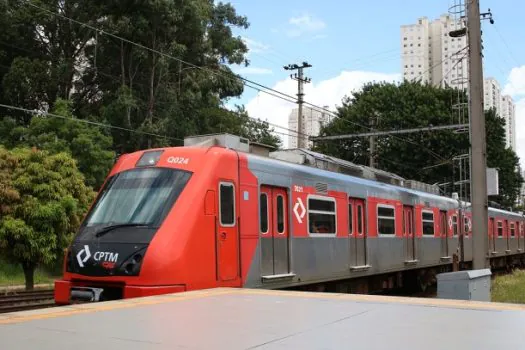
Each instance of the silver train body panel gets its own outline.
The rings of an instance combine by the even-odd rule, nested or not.
[[[350,237],[297,237],[297,233],[293,231],[293,207],[292,196],[293,186],[301,186],[313,188],[320,183],[326,184],[328,191],[345,192],[347,198],[362,198],[367,204],[367,199],[372,197],[400,201],[405,205],[414,206],[423,204],[427,207],[437,207],[441,210],[454,210],[458,208],[458,202],[450,198],[316,168],[248,154],[248,169],[257,178],[260,195],[261,186],[272,186],[284,189],[288,195],[287,216],[289,230],[287,238],[260,238],[243,286],[249,288],[283,288],[301,284],[316,283],[370,276],[380,274],[451,264],[453,254],[459,254],[460,240],[457,236],[443,238],[430,236],[416,237],[412,240],[404,237],[372,237],[361,240]],[[489,256],[494,257],[522,254],[525,245],[524,238],[518,235],[514,238],[492,238],[489,243]],[[520,214],[489,208],[489,217],[497,216],[516,221],[524,219]],[[463,247],[463,261],[472,261],[472,239],[465,235]],[[337,228],[341,230],[348,232],[348,228]],[[369,221],[366,213],[364,221]],[[468,207],[465,212],[470,213]]]

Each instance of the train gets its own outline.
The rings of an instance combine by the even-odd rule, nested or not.
[[[377,171],[371,176],[363,174],[370,169],[304,149],[275,151],[235,135],[217,134],[186,137],[184,146],[148,149],[122,155],[117,159],[65,254],[61,279],[55,280],[55,303],[62,304],[122,299],[221,287],[279,289],[329,290],[364,293],[380,288],[391,288],[413,284],[423,288],[435,281],[436,274],[468,267],[472,260],[472,228],[470,204],[436,193],[404,185],[395,176]],[[525,219],[522,213],[489,207],[487,256],[492,267],[522,264],[525,257]]]

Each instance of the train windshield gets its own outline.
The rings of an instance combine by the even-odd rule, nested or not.
[[[165,217],[186,185],[191,175],[190,172],[180,170],[163,168],[142,168],[122,172],[115,175],[108,181],[84,223],[83,227],[100,227],[112,225],[143,225],[153,227],[159,227]]]

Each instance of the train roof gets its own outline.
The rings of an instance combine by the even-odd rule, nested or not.
[[[210,134],[187,137],[184,142],[184,147],[207,148],[218,147],[231,149],[245,153],[249,159],[261,165],[261,171],[268,171],[267,165],[289,169],[315,180],[321,178],[338,182],[359,184],[380,192],[405,194],[425,200],[457,205],[458,201],[452,198],[444,196],[439,193],[431,192],[436,189],[430,185],[411,180],[407,180],[396,174],[354,163],[341,159],[305,149],[289,149],[276,151],[274,147],[259,143],[251,143],[248,139],[229,134]],[[488,207],[492,212],[520,217],[524,214],[496,208]],[[324,161],[326,169],[312,164],[312,159],[316,161]],[[471,203],[462,202],[462,207],[469,208]],[[303,158],[302,165],[299,158],[311,157],[306,163]],[[419,188],[413,188],[403,185],[408,182],[412,186],[419,186]]]

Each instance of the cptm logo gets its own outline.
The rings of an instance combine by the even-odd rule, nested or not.
[[[105,269],[110,269],[114,267],[118,259],[118,253],[97,251],[93,255],[93,259],[98,262],[101,262],[102,267],[107,268]],[[77,260],[80,267],[84,267],[84,265],[92,255],[88,245],[84,245],[84,248],[78,252],[77,256]]]

